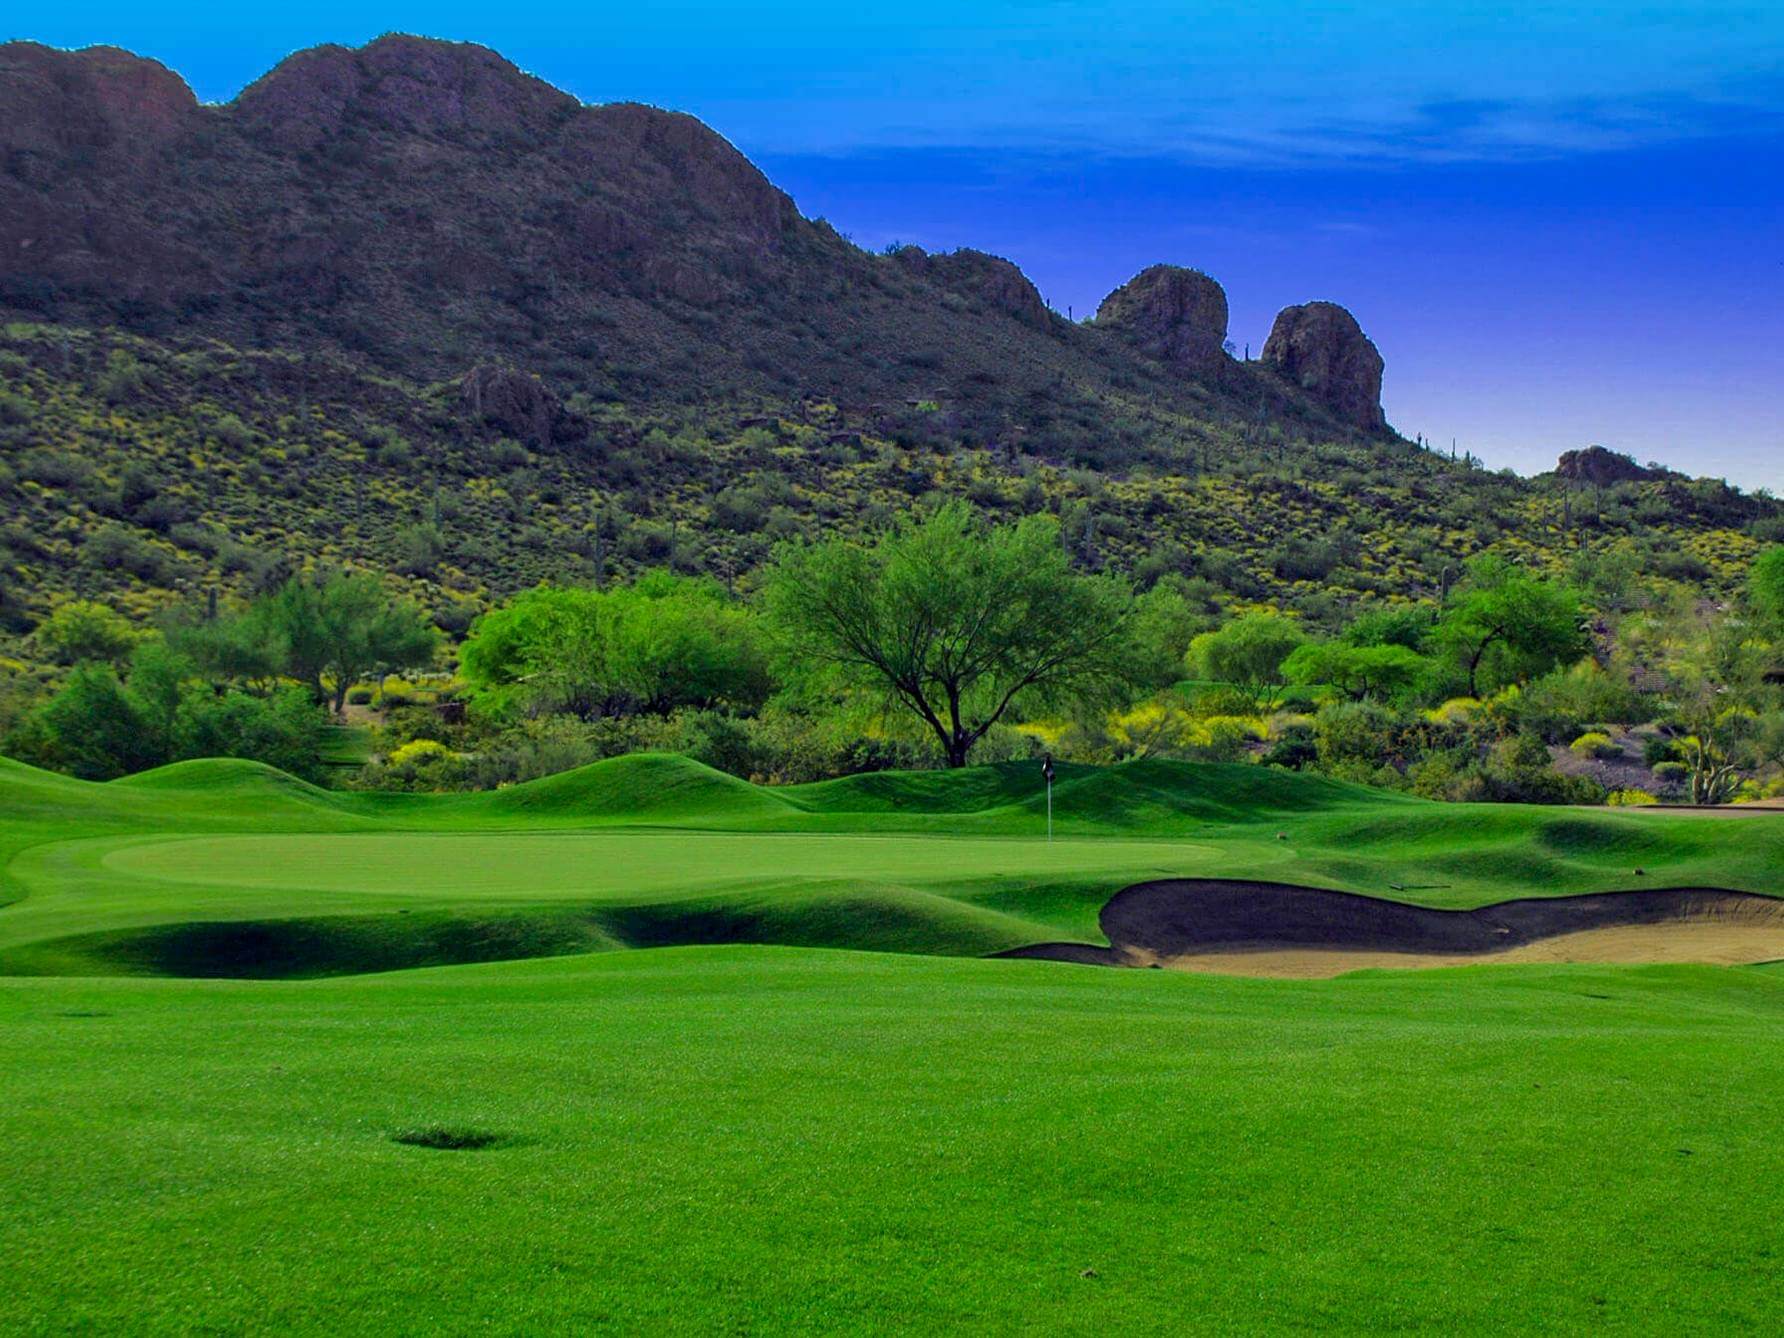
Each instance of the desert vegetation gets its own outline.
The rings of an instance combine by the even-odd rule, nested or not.
[[[389,582],[344,572],[297,575],[248,602],[171,608],[146,628],[94,599],[57,604],[28,641],[43,669],[17,676],[6,745],[14,757],[101,779],[192,756],[241,756],[361,787],[483,789],[642,749],[677,751],[744,778],[791,783],[890,767],[954,766],[1043,754],[1104,765],[1147,756],[1237,762],[1311,771],[1433,798],[1639,805],[1661,801],[1714,805],[1776,796],[1784,760],[1778,552],[1766,551],[1726,603],[1665,579],[1580,584],[1490,552],[1463,566],[1442,599],[1365,603],[1334,625],[1287,605],[1221,603],[1196,582],[1173,573],[1142,589],[1127,574],[1076,566],[1059,519],[1048,513],[1000,523],[955,500],[866,536],[783,540],[745,588],[660,568],[604,585],[541,582],[471,620],[455,645]],[[360,769],[323,767],[348,726],[374,759]]]

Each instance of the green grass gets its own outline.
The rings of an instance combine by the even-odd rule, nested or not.
[[[674,949],[295,983],[98,980],[0,981],[0,1177],[7,1186],[0,1330],[275,1331],[1124,1332],[1339,1330],[1721,1332],[1772,1328],[1784,1298],[1771,1185],[1784,1170],[1784,977],[1774,971],[1683,968],[1481,968],[1300,983],[1105,971],[1056,965],[737,947]],[[495,1140],[484,1149],[401,1145],[393,1137],[414,1132]]]
[[[1435,804],[1271,769],[1146,762],[1110,769],[1062,767],[1055,794],[1056,840],[1043,841],[1045,799],[1033,767],[986,767],[959,773],[884,773],[801,787],[763,789],[676,756],[624,757],[493,793],[441,797],[323,791],[256,763],[219,760],[184,763],[105,785],[86,784],[11,764],[0,769],[0,897],[0,969],[21,973],[324,974],[675,943],[754,942],[979,956],[1051,938],[1099,942],[1097,912],[1113,892],[1134,881],[1178,875],[1261,877],[1462,907],[1513,897],[1672,884],[1783,892],[1784,822],[1718,823],[1648,814]]]
[[[1381,1330],[1720,1331],[1773,1327],[1784,1302],[1780,1235],[1764,1188],[1784,1171],[1784,969],[1493,966],[1294,983],[980,958],[1040,938],[1098,940],[1096,911],[1123,884],[1174,873],[1264,877],[1452,905],[1618,887],[1705,884],[1784,893],[1784,821],[1434,804],[1264,769],[1160,763],[1061,770],[1051,845],[1032,767],[866,777],[765,791],[678,758],[639,756],[480,796],[331,793],[251,763],[207,760],[98,786],[0,762],[0,1258],[0,1332],[401,1331],[993,1332]]]

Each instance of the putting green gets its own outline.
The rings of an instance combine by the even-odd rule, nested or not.
[[[1213,853],[1211,847],[1194,843],[1112,840],[1028,840],[803,834],[639,833],[462,835],[444,834],[226,836],[156,842],[113,849],[100,860],[105,869],[131,877],[215,886],[407,895],[434,901],[506,899],[606,899],[669,892],[677,894],[766,881],[849,880],[945,882],[986,878],[1027,879],[1111,875],[1117,878],[1169,876]]]

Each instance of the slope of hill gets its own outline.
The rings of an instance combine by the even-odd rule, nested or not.
[[[1727,590],[1778,523],[1779,505],[1711,482],[1661,476],[1602,483],[1561,478],[1525,481],[1450,461],[1390,439],[1331,444],[1219,426],[1177,466],[1088,469],[1072,459],[954,443],[926,432],[849,430],[837,405],[590,406],[579,449],[525,443],[471,410],[458,384],[420,385],[329,356],[243,350],[204,340],[175,343],[108,331],[16,322],[0,331],[0,630],[26,631],[56,600],[83,593],[144,615],[172,601],[253,593],[308,562],[388,571],[454,632],[485,602],[545,579],[605,579],[664,563],[743,581],[776,541],[794,534],[875,526],[927,495],[964,496],[993,516],[1052,510],[1081,564],[1114,566],[1149,580],[1170,571],[1207,579],[1210,596],[1278,600],[1316,614],[1355,598],[1431,596],[1469,554],[1492,546],[1552,569],[1615,550],[1641,570]],[[1143,427],[1112,417],[1104,455],[1140,448]]]

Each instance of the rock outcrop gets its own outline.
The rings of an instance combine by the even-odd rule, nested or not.
[[[1306,392],[1346,424],[1369,433],[1385,431],[1386,423],[1380,402],[1384,361],[1351,313],[1335,303],[1318,301],[1284,308],[1278,315],[1260,356],[1265,365]]]
[[[377,39],[358,51],[328,44],[292,55],[241,93],[232,109],[235,116],[267,138],[289,148],[312,149],[341,135],[350,124],[367,132],[520,141],[541,139],[580,108],[576,99],[524,73],[496,53],[476,45],[393,35]]]
[[[1099,306],[1094,323],[1128,337],[1145,355],[1188,369],[1205,369],[1218,365],[1223,357],[1229,317],[1227,298],[1220,284],[1199,270],[1161,264],[1147,268],[1108,295]]]
[[[519,440],[540,447],[570,438],[571,428],[558,397],[537,377],[503,365],[490,363],[475,366],[460,381],[460,401],[474,419]]]
[[[1662,477],[1662,473],[1638,465],[1630,456],[1612,451],[1600,445],[1593,445],[1583,449],[1567,451],[1560,456],[1555,473],[1562,479],[1597,486],[1602,486],[1623,482],[1647,481]]]
[[[950,253],[928,253],[920,246],[909,245],[899,248],[894,257],[908,269],[921,274],[944,289],[979,302],[1036,329],[1047,329],[1056,319],[1031,281],[1010,260],[966,247]]]

